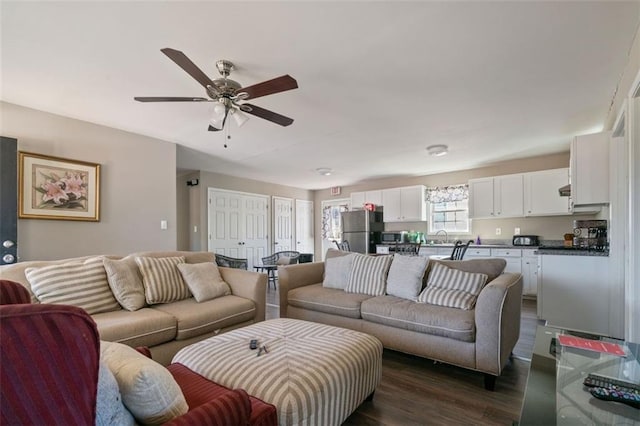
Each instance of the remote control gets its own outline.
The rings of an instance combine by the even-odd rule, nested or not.
[[[258,347],[257,346],[258,341],[256,339],[252,339],[250,342],[250,349],[254,350]]]
[[[602,400],[620,402],[628,405],[637,409],[640,409],[640,393],[636,392],[627,392],[613,388],[607,388],[595,387],[590,389],[590,393],[595,397]]]
[[[600,375],[591,373],[584,379],[584,385],[588,387],[593,387],[610,388],[614,386],[619,390],[626,392],[634,392],[632,391],[640,392],[640,385],[634,383]]]

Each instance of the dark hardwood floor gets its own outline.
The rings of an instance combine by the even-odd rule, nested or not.
[[[365,402],[345,421],[346,425],[511,425],[519,419],[533,346],[537,322],[535,300],[523,299],[520,338],[513,351],[514,355],[497,381],[495,391],[491,392],[484,389],[483,374],[457,367],[389,350],[384,350],[382,378],[372,401]],[[279,297],[277,289],[270,288],[267,293],[267,319],[279,317]]]

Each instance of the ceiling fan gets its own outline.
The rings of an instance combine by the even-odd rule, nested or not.
[[[289,126],[294,120],[290,118],[251,104],[241,102],[247,100],[298,88],[296,80],[289,75],[285,75],[266,81],[249,86],[243,87],[237,82],[228,78],[234,67],[232,62],[225,60],[216,61],[216,66],[222,78],[212,80],[189,59],[183,52],[168,47],[160,50],[206,89],[207,97],[134,97],[135,101],[144,102],[216,102],[213,115],[208,128],[209,131],[219,131],[224,128],[228,117],[232,116],[239,127],[249,119],[242,113],[247,113],[283,126]]]

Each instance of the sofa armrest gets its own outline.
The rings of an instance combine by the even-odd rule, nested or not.
[[[278,267],[278,277],[280,300],[280,318],[286,318],[288,298],[288,291],[299,287],[321,283],[324,275],[324,262],[315,262],[311,263],[305,263],[282,266]]]
[[[219,267],[220,273],[224,281],[228,283],[231,289],[233,295],[249,299],[255,303],[256,309],[255,322],[265,321],[266,301],[267,279],[266,274],[239,269],[223,267]]]
[[[189,426],[193,425],[206,426],[247,425],[249,422],[251,410],[251,405],[248,394],[244,390],[239,389],[235,390],[230,390],[222,395],[206,403],[192,409],[185,414],[175,418],[164,424],[172,426]]]
[[[478,298],[475,309],[476,335],[476,369],[497,376],[501,373],[519,337],[520,332],[522,293],[522,275],[518,273],[504,273],[486,285],[481,292]]]

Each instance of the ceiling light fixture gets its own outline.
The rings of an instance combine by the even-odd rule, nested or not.
[[[328,176],[332,174],[333,170],[330,168],[320,167],[322,168],[317,168],[316,171],[317,172],[321,175],[326,176]]]
[[[437,145],[432,145],[426,148],[430,155],[435,156],[442,156],[447,154],[448,152],[448,145],[439,144]]]

